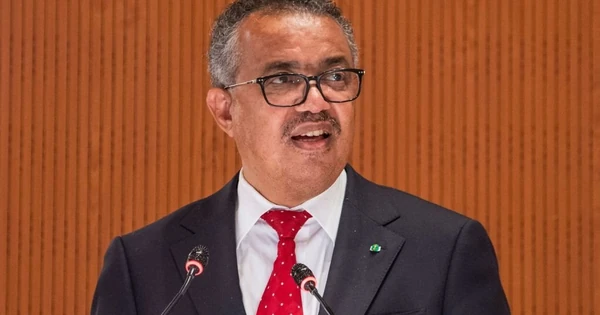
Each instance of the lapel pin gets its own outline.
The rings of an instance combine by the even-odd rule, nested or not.
[[[377,253],[381,251],[382,247],[378,244],[374,244],[370,246],[369,251],[373,253]]]

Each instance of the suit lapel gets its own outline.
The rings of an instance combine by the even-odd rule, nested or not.
[[[385,207],[383,202],[371,202],[369,198],[374,198],[362,187],[370,184],[347,166],[348,179],[346,193],[330,270],[323,298],[328,302],[335,313],[340,314],[365,314],[380,286],[401,249],[405,239],[401,236],[387,229],[384,225],[399,218],[399,214],[391,207]],[[375,243],[381,246],[381,252],[370,252],[369,247]],[[321,310],[320,315],[326,315],[325,311]]]
[[[171,253],[178,266],[184,266],[189,252],[194,246],[202,244],[208,247],[210,255],[208,263],[203,273],[193,281],[186,295],[182,299],[191,299],[199,315],[208,314],[245,314],[239,280],[237,266],[235,235],[235,207],[237,192],[237,175],[235,178],[216,194],[202,201],[182,219],[180,228],[188,229],[193,234],[171,245]],[[180,272],[182,281],[185,277],[185,271],[181,267]]]

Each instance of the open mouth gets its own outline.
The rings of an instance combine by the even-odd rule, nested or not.
[[[299,149],[313,152],[317,151],[324,150],[330,146],[333,138],[331,132],[323,129],[319,129],[308,131],[291,136],[292,144]]]
[[[330,137],[330,133],[326,131],[322,130],[318,130],[314,131],[311,131],[303,134],[292,136],[292,140],[302,142],[314,142],[327,139]]]

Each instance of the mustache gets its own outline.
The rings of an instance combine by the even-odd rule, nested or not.
[[[292,131],[299,125],[303,123],[310,122],[329,122],[333,129],[334,133],[338,134],[341,133],[341,127],[337,119],[331,115],[328,111],[322,111],[318,113],[314,113],[306,111],[300,113],[295,117],[289,121],[284,124],[283,129],[283,135],[287,137],[291,135]]]

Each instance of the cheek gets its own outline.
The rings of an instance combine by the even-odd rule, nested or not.
[[[280,146],[282,142],[281,120],[276,114],[269,112],[270,108],[265,109],[260,107],[263,104],[252,104],[252,106],[240,106],[238,103],[238,108],[232,114],[234,134],[234,138],[239,148],[240,154],[249,155],[249,154],[256,155],[266,156],[277,153],[277,146]],[[249,110],[249,108],[263,109],[261,110]]]
[[[235,135],[234,137],[239,146],[247,147],[251,145],[257,134],[260,134],[260,130],[257,129],[261,127],[256,123],[258,119],[255,114],[250,111],[243,109],[239,108],[238,104],[238,109],[234,115],[232,115],[234,133]]]
[[[338,118],[342,128],[343,132],[344,132],[350,135],[352,134],[354,127],[354,123],[355,119],[354,114],[354,108],[352,103],[341,104],[345,106],[338,111]]]

